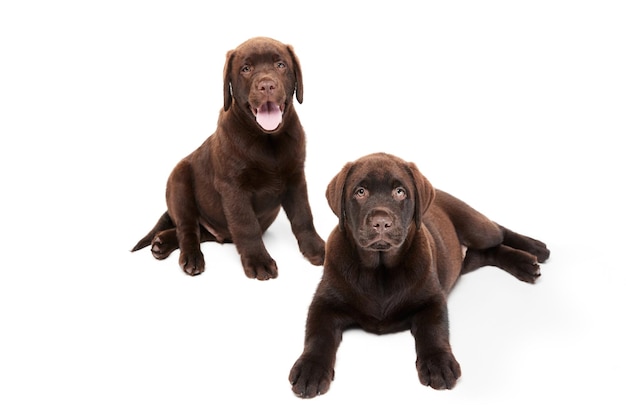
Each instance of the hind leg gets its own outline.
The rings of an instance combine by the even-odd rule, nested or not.
[[[544,243],[534,239],[517,233],[494,222],[459,199],[447,193],[437,190],[437,204],[444,209],[452,221],[462,244],[471,249],[487,249],[503,244],[509,247],[525,251],[537,257],[538,261],[542,263],[549,258],[550,252]]]
[[[150,232],[138,242],[132,250],[133,252],[141,249],[151,244],[158,233],[165,230],[175,227],[167,211],[159,219],[156,224]]]
[[[541,263],[545,262],[550,257],[550,252],[545,243],[538,240],[519,234],[504,227],[500,226],[504,234],[503,241],[502,243],[510,247],[525,251],[537,257],[537,260]]]
[[[463,266],[462,273],[466,273],[483,266],[496,266],[508,272],[520,280],[529,283],[534,283],[540,275],[539,263],[543,262],[548,259],[550,253],[545,244],[540,241],[521,235],[499,225],[491,220],[462,201],[444,192],[438,191],[437,196],[437,202],[446,212],[453,222],[461,243],[468,248]]]
[[[485,249],[495,247],[503,243],[505,236],[505,230],[478,211],[459,199],[443,191],[437,190],[436,204],[441,207],[449,217],[453,224],[462,245],[470,249]]]
[[[462,274],[475,270],[483,266],[494,266],[503,269],[518,279],[525,282],[534,283],[541,274],[539,264],[544,262],[550,257],[550,251],[544,243],[538,240],[522,235],[500,226],[503,236],[502,244],[486,249],[469,248],[466,254],[462,271]]]
[[[152,253],[155,258],[161,260],[166,258],[175,250],[179,248],[178,240],[176,232],[176,228],[171,228],[157,234],[152,241],[151,248]],[[216,241],[216,237],[205,229],[201,227],[200,236],[200,242]]]
[[[476,249],[468,249],[464,262],[461,274],[470,272],[484,266],[495,266],[509,273],[521,281],[534,284],[541,274],[539,263],[537,256],[525,251],[504,245],[499,245],[494,247],[480,250]]]
[[[166,258],[175,250],[179,248],[178,243],[176,236],[176,228],[172,228],[167,230],[159,232],[153,239],[151,245],[151,251],[153,256],[157,259],[161,260]]]

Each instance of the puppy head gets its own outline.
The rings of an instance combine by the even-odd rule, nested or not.
[[[250,39],[227,53],[224,69],[224,111],[228,111],[234,103],[238,106],[254,120],[263,131],[272,132],[280,129],[282,117],[291,105],[294,92],[299,103],[303,103],[303,87],[302,74],[299,60],[295,54],[292,47],[270,38],[260,37]]]
[[[383,251],[400,246],[404,241],[412,225],[419,229],[422,217],[434,199],[435,191],[429,181],[422,175],[414,164],[388,154],[379,153],[366,156],[354,162],[349,163],[332,179],[327,188],[326,195],[330,207],[338,217],[340,230],[348,229],[359,246],[372,250]]]

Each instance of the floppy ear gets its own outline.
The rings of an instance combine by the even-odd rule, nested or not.
[[[303,84],[302,73],[300,64],[299,60],[294,51],[292,45],[287,45],[287,48],[290,54],[295,67],[294,70],[296,78],[296,85],[295,89],[296,97],[299,103],[302,104],[303,100]]]
[[[419,228],[421,224],[421,219],[431,204],[435,197],[435,190],[427,178],[423,176],[414,163],[408,163],[408,169],[413,179],[415,191],[417,197],[416,202],[415,214],[414,215],[416,224]]]
[[[232,97],[231,76],[232,62],[234,54],[234,50],[230,50],[226,55],[226,60],[224,68],[224,73],[223,75],[224,79],[224,83],[223,87],[224,91],[224,111],[228,111],[232,103]]]
[[[354,163],[348,163],[343,168],[330,182],[326,191],[326,197],[329,205],[334,214],[339,218],[339,226],[340,230],[343,230],[345,218],[345,210],[344,206],[345,192],[345,186],[346,180]]]

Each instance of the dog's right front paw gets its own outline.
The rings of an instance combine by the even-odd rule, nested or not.
[[[179,264],[185,273],[192,276],[199,275],[204,271],[205,267],[205,262],[204,257],[201,251],[193,252],[187,252],[181,251],[179,259]]]
[[[276,263],[269,255],[259,256],[241,256],[242,263],[246,276],[250,278],[255,278],[262,281],[275,278],[278,276],[278,271]]]
[[[298,397],[305,398],[312,398],[316,396],[321,395],[327,392],[334,377],[334,370],[330,367],[325,367],[320,363],[302,356],[298,359],[292,368],[289,377],[290,382],[292,385],[292,390]]]
[[[452,353],[443,352],[423,358],[418,358],[416,365],[420,382],[424,385],[429,386],[437,390],[446,389],[452,389],[461,375],[461,370],[459,365]]]

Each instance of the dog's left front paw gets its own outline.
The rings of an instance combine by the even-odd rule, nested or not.
[[[461,368],[452,353],[444,352],[422,358],[418,358],[416,365],[420,382],[426,386],[430,386],[435,389],[452,389],[461,375]]]
[[[299,242],[299,246],[302,254],[309,260],[311,264],[318,266],[323,265],[325,256],[325,244],[324,240],[320,238],[317,234],[315,234],[307,239]]]

